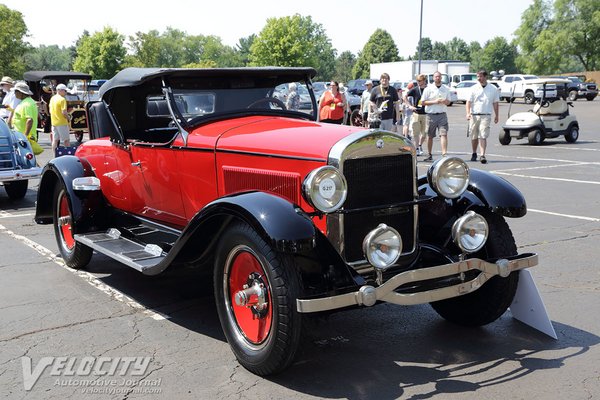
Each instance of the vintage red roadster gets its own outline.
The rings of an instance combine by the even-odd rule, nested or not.
[[[39,188],[36,215],[37,224],[53,224],[60,253],[68,267],[85,268],[95,250],[145,274],[154,275],[181,265],[207,269],[213,277],[217,309],[226,338],[241,365],[259,375],[275,374],[291,364],[299,346],[303,322],[308,316],[354,307],[370,307],[381,301],[405,305],[430,303],[443,318],[462,325],[479,326],[495,321],[509,308],[518,285],[520,270],[538,264],[537,254],[519,254],[505,217],[523,217],[527,205],[520,191],[503,179],[483,171],[470,170],[460,158],[445,157],[432,164],[425,176],[418,176],[414,146],[409,140],[389,131],[316,123],[316,101],[310,82],[316,71],[311,68],[155,69],[130,68],[120,72],[100,88],[100,100],[87,105],[91,140],[79,146],[75,155],[55,158],[45,166]],[[283,102],[272,95],[276,86],[293,82],[308,88],[313,107],[297,111],[287,110]]]

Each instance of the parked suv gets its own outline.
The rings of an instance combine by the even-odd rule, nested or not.
[[[361,97],[362,93],[366,88],[365,84],[368,79],[355,79],[353,80],[349,80],[347,84],[347,87],[350,92],[351,93]],[[380,80],[376,79],[370,79],[373,83],[373,87],[377,86],[380,84]]]
[[[589,101],[593,101],[598,94],[598,91],[596,83],[589,83],[584,81],[578,77],[574,76],[559,76],[558,78],[568,79],[571,83],[567,85],[568,96],[568,100],[575,101],[580,98],[585,98]]]

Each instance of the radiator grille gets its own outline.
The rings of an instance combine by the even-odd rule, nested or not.
[[[405,154],[359,159],[349,159],[344,162],[343,171],[348,183],[348,196],[344,206],[345,210],[394,204],[414,200],[414,175],[412,155],[406,152]],[[345,214],[343,226],[345,246],[345,257],[347,262],[354,262],[364,259],[362,251],[362,242],[367,233],[383,223],[396,229],[402,237],[404,253],[414,248],[414,206],[408,206],[364,211]]]
[[[301,183],[301,179],[299,174],[268,170],[223,166],[225,189],[226,194],[252,190],[259,190],[273,193],[285,198],[294,203],[299,205],[301,195],[300,191]]]

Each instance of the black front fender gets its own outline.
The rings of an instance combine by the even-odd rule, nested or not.
[[[470,183],[467,191],[460,200],[463,202],[473,202],[473,197],[468,195],[470,191],[481,203],[485,207],[491,211],[502,215],[506,217],[517,218],[522,217],[526,215],[527,209],[525,198],[519,190],[505,179],[486,171],[478,170],[470,170]]]

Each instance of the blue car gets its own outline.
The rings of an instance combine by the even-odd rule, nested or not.
[[[41,176],[42,169],[37,165],[35,156],[30,143],[24,134],[10,129],[4,120],[0,119],[0,183],[2,183],[7,194],[10,199],[15,200],[21,199],[26,195],[28,184],[28,179],[37,178]]]

